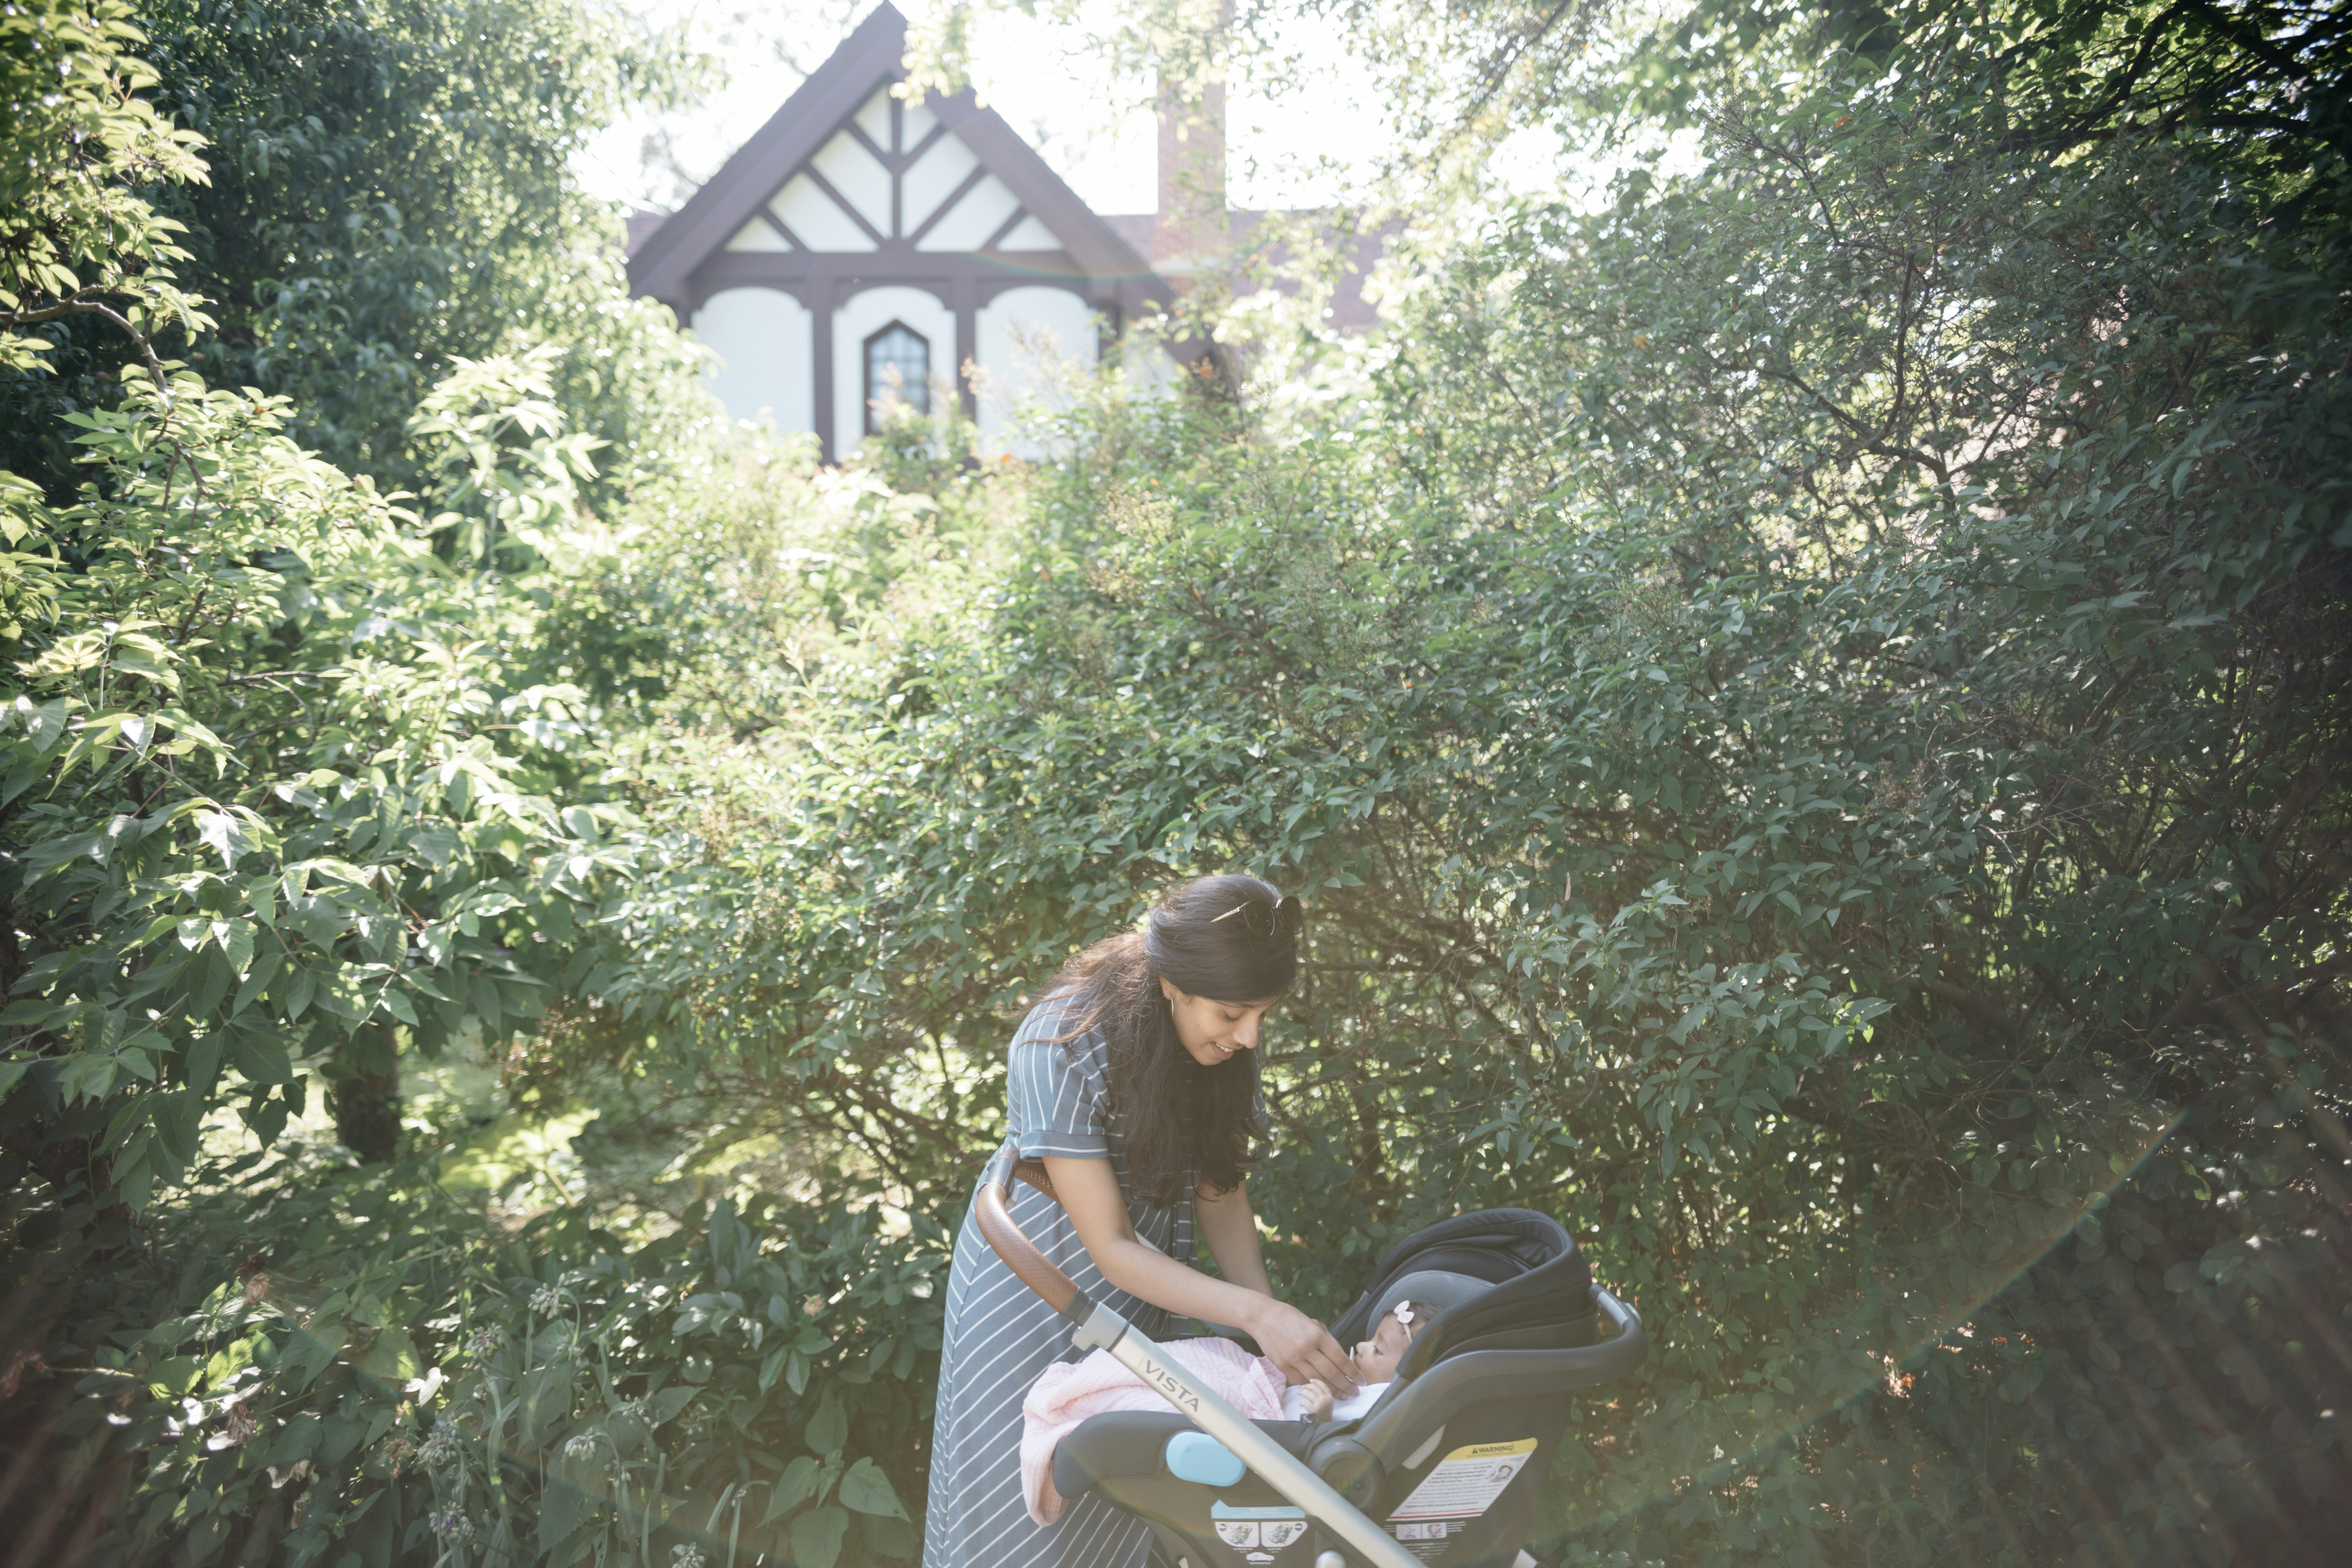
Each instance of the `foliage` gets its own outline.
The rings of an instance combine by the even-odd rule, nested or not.
[[[1581,145],[1597,127],[1621,144],[1649,153],[1659,131],[1700,126],[1727,96],[1758,84],[1857,63],[1932,93],[1932,79],[1956,70],[1981,72],[1990,89],[1976,108],[1989,134],[2051,156],[2152,132],[2208,149],[2235,177],[2234,198],[2269,206],[2299,227],[2343,228],[2352,130],[2345,110],[2352,40],[2340,8],[2306,0],[2236,0],[2158,6],[2127,0],[1829,0],[1821,4],[1730,4],[1704,0],[1653,7],[1540,0],[1478,0],[1448,8],[1442,28],[1409,12],[1353,0],[1307,0],[1297,10],[1339,26],[1389,92],[1406,132],[1393,181],[1451,176],[1475,192],[1487,151],[1517,131],[1548,125]],[[1228,26],[1263,48],[1286,7],[1242,6]]]
[[[1574,868],[1597,914],[1662,891],[1682,900],[1635,951],[1678,982],[1636,996],[1682,1059],[1613,1109],[1656,1137],[1653,1177],[1609,1177],[1600,1231],[1675,1259],[1656,1283],[1682,1332],[1657,1372],[1644,1458],[1585,1497],[1594,1512],[1652,1500],[1650,1549],[1834,1561],[1861,1552],[2103,1561],[2210,1560],[2259,1531],[2276,1558],[2324,1556],[2321,1498],[2342,1484],[2343,1451],[2323,1415],[2342,1390],[2308,1355],[2335,1289],[2340,1205],[2228,1197],[2330,1178],[2309,1144],[2280,1129],[2341,1099],[2342,800],[2323,784],[2341,749],[2343,509],[2336,308],[2222,225],[2190,159],[2144,143],[2062,173],[1990,138],[1958,157],[1942,101],[1877,97],[1863,70],[1819,93],[1721,114],[1709,176],[1587,220],[1538,212],[1459,268],[1388,388],[1398,416],[1443,437],[1415,477],[1460,511],[1517,534],[1558,515],[1584,538],[1568,570],[1534,537],[1496,602],[1505,625],[1559,625],[1559,655],[1513,673],[1514,735],[1588,781],[1580,833],[1617,864]],[[1702,1040],[1744,1011],[1769,965],[1792,965],[1887,1006],[1861,1043],[1789,1055],[1785,1078]],[[1503,797],[1566,806],[1553,773],[1516,773],[1509,744],[1479,765]],[[1713,1174],[1660,1184],[1693,1133]],[[1564,1116],[1583,1153],[1573,1186],[1594,1185],[1592,1133]],[[1573,709],[1538,695],[1574,660]],[[1540,1094],[1499,1118],[1539,1132]],[[1479,796],[1497,837],[1526,822]]]
[[[108,1506],[71,1545],[87,1563],[146,1563],[168,1548],[194,1562],[260,1552],[288,1564],[399,1561],[671,1561],[674,1548],[695,1547],[712,1563],[771,1555],[823,1568],[839,1560],[910,1559],[916,1545],[901,1497],[920,1496],[929,1399],[939,1342],[943,1236],[923,1221],[908,1236],[877,1235],[869,1215],[774,1205],[693,1206],[672,1235],[633,1246],[559,1208],[510,1237],[490,1230],[411,1166],[364,1170],[299,1147],[206,1170],[201,1196],[162,1218],[141,1266],[84,1281],[79,1310],[57,1348],[81,1362],[83,1397],[47,1429],[37,1462],[55,1479],[91,1487]],[[56,1554],[64,1531],[45,1531],[22,1544]],[[126,1452],[142,1457],[136,1473],[105,1461]]]
[[[1286,1297],[1332,1310],[1388,1239],[1458,1207],[1520,1202],[1560,1215],[1654,1331],[1650,1365],[1584,1403],[1548,1486],[1545,1554],[1565,1562],[2327,1562],[2345,1484],[2346,991],[2347,331],[2323,104],[2298,128],[2224,123],[2293,71],[2159,47],[2111,105],[2137,13],[2064,7],[1985,19],[1956,11],[1618,34],[1506,120],[1628,70],[1598,107],[1705,135],[1689,173],[1633,167],[1601,209],[1508,208],[1458,247],[1409,248],[1363,382],[1302,390],[1278,415],[1199,399],[1130,405],[1108,380],[1027,470],[966,466],[954,423],[903,426],[837,473],[766,443],[612,452],[568,414],[555,355],[461,362],[400,428],[415,515],[286,442],[279,404],[132,376],[115,412],[79,416],[92,479],[69,500],[12,488],[7,590],[26,693],[11,710],[6,894],[19,931],[6,1084],[15,1321],[10,1429],[58,1437],[39,1540],[128,1561],[169,1538],[188,1560],[665,1562],[695,1552],[872,1562],[911,1547],[945,1235],[1001,1125],[1009,1018],[1074,945],[1129,925],[1168,877],[1246,866],[1307,897],[1311,963],[1267,1047],[1270,1139],[1252,1186]],[[487,1210],[435,1187],[433,1168],[292,1152],[226,1169],[224,1103],[268,1136],[320,1076],[381,1083],[385,1053],[511,1031],[511,1115],[569,1119],[591,1161],[652,1127],[698,1182],[756,1142],[785,1152],[765,1205]],[[1978,24],[2023,30],[2008,52],[1958,48]],[[2325,78],[2332,33],[2294,57]]]
[[[2275,1559],[2324,1560],[2345,1471],[2339,1339],[2343,980],[2343,320],[2309,250],[2215,196],[2207,148],[2148,139],[2069,159],[1993,132],[1985,79],[1833,61],[1819,75],[1719,105],[1703,174],[1628,184],[1612,211],[1523,213],[1432,268],[1372,396],[1282,446],[1254,440],[1248,418],[1187,407],[1107,414],[1032,500],[1011,558],[833,659],[794,664],[803,704],[752,735],[713,737],[698,790],[667,821],[701,850],[650,868],[618,906],[633,939],[606,1001],[685,995],[667,1047],[804,1135],[850,1140],[910,1193],[952,1204],[993,1132],[1003,1016],[1072,944],[1123,926],[1166,876],[1245,864],[1304,891],[1318,912],[1312,967],[1267,1067],[1277,1135],[1255,1189],[1286,1292],[1327,1309],[1347,1299],[1369,1249],[1456,1205],[1524,1201],[1561,1213],[1658,1328],[1664,1348],[1553,1473],[1561,1550],[1680,1559],[2211,1561],[2254,1539]]]
[[[121,413],[80,416],[101,478],[62,512],[23,501],[19,551],[50,571],[51,626],[26,636],[10,715],[6,900],[18,933],[11,962],[11,1142],[28,1149],[79,1138],[97,1158],[89,1197],[142,1207],[156,1176],[175,1181],[195,1156],[198,1124],[213,1098],[235,1092],[266,1142],[308,1093],[302,1062],[341,1050],[354,1071],[405,1028],[427,1052],[468,1016],[495,1036],[536,1013],[567,958],[572,910],[613,857],[593,807],[559,807],[539,791],[545,761],[578,734],[576,689],[512,684],[497,643],[528,626],[530,601],[511,576],[450,570],[379,496],[286,443],[271,400],[206,392],[182,374],[169,404],[137,387]],[[576,450],[542,436],[535,484],[510,488],[499,512],[562,510]],[[467,484],[499,475],[488,438],[452,416],[489,387],[460,382],[427,407],[419,426],[451,426],[479,448]]]
[[[0,374],[47,369],[52,342],[20,329],[93,316],[135,335],[144,327],[206,325],[193,299],[173,282],[166,264],[188,256],[173,236],[183,227],[131,195],[132,184],[203,179],[199,135],[173,128],[138,91],[154,86],[155,73],[128,47],[142,40],[128,5],[110,0],[86,5],[39,0],[0,16],[0,98],[11,110],[0,141]]]
[[[482,0],[460,6],[394,0],[282,0],[265,5],[173,0],[141,8],[140,97],[121,110],[188,127],[176,139],[208,143],[208,171],[199,180],[181,163],[125,171],[159,221],[177,226],[176,287],[205,299],[206,316],[172,343],[209,384],[286,396],[289,434],[347,472],[373,474],[387,490],[422,484],[405,424],[415,405],[459,358],[484,359],[552,342],[569,350],[551,373],[571,426],[624,447],[623,471],[592,489],[606,490],[708,415],[693,381],[694,356],[656,306],[625,298],[614,214],[581,192],[566,166],[587,135],[630,100],[667,98],[692,76],[691,61],[602,6],[564,0]],[[47,328],[47,373],[8,384],[9,432],[0,464],[40,483],[54,503],[69,501],[76,481],[64,416],[112,405],[117,367],[134,346],[111,328]]]

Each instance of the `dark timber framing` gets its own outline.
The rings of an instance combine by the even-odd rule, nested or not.
[[[731,288],[764,288],[792,296],[813,315],[814,416],[821,452],[828,462],[838,454],[835,404],[835,320],[837,310],[863,289],[891,285],[921,289],[936,297],[955,319],[955,376],[966,416],[977,416],[976,395],[963,370],[977,355],[977,312],[1009,289],[1039,286],[1065,289],[1085,300],[1114,339],[1128,321],[1169,308],[1174,292],[1122,238],[1089,209],[998,114],[977,105],[970,91],[925,100],[940,122],[916,147],[905,146],[905,106],[894,100],[890,107],[890,148],[883,148],[853,117],[876,91],[903,79],[906,18],[886,3],[878,7],[719,173],[646,240],[628,264],[632,293],[661,300],[686,321],[714,294]],[[767,205],[788,182],[803,174],[866,234],[875,248],[857,251],[814,251]],[[814,153],[845,130],[890,177],[889,234],[883,234],[809,163]],[[913,234],[903,233],[902,176],[939,139],[960,136],[978,164]],[[923,251],[918,245],[964,195],[992,174],[1012,192],[1017,206],[975,251]],[[1029,217],[1035,217],[1061,243],[1058,249],[1007,252],[995,248]],[[728,241],[754,219],[764,222],[793,247],[784,251],[729,251]]]

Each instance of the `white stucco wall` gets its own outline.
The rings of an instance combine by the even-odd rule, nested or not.
[[[855,139],[845,132],[831,138],[810,160],[811,164],[879,235],[889,236],[892,232],[890,174]],[[886,122],[884,146],[887,148]]]
[[[978,249],[1020,209],[1017,196],[993,174],[985,176],[958,201],[918,244],[918,249],[939,252],[967,252]]]
[[[697,339],[719,355],[722,363],[711,376],[711,387],[733,419],[757,419],[764,411],[781,431],[814,430],[813,315],[790,295],[772,289],[739,288],[714,293],[694,315],[690,326]]]
[[[851,297],[835,314],[835,457],[845,458],[862,442],[866,420],[864,384],[864,340],[896,319],[929,341],[933,409],[957,395],[955,316],[936,296],[924,289],[896,286],[869,289]]]
[[[913,236],[978,165],[978,158],[961,140],[951,133],[940,139],[902,175],[902,222],[905,233]]]
[[[818,251],[863,251],[876,249],[874,242],[842,207],[832,200],[806,174],[796,174],[770,203],[771,208],[803,245]]]
[[[1090,370],[1098,360],[1097,321],[1086,300],[1066,289],[1041,286],[1019,288],[999,295],[977,313],[975,354],[983,373],[977,422],[991,452],[1034,458],[1042,454],[1034,441],[1015,437],[1024,405],[1058,407],[1066,401],[1066,381],[1072,370]]]

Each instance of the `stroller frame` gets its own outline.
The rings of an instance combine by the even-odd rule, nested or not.
[[[1424,1568],[1418,1558],[1318,1472],[1330,1469],[1350,1491],[1363,1491],[1362,1478],[1374,1477],[1366,1504],[1375,1500],[1384,1447],[1380,1413],[1360,1428],[1317,1443],[1304,1460],[1204,1386],[1118,1312],[1093,1300],[1032,1244],[1011,1217],[1005,1200],[1014,1176],[1059,1202],[1043,1166],[1015,1159],[1002,1183],[982,1181],[972,1211],[983,1238],[1020,1279],[1073,1325],[1072,1344],[1078,1351],[1103,1348],[1256,1476],[1345,1545],[1349,1554],[1326,1549],[1315,1560],[1315,1568]],[[1639,1314],[1594,1284],[1590,1290],[1599,1316],[1616,1329],[1615,1337],[1580,1350],[1556,1352],[1482,1349],[1439,1360],[1419,1374],[1412,1403],[1416,1415],[1440,1434],[1454,1414],[1486,1398],[1559,1394],[1612,1380],[1638,1365],[1645,1351]]]

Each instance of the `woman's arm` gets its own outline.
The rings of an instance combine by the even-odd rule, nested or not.
[[[1109,1161],[1047,1156],[1043,1161],[1058,1196],[1102,1276],[1111,1286],[1171,1312],[1240,1328],[1249,1332],[1293,1384],[1318,1377],[1335,1389],[1355,1389],[1352,1365],[1328,1333],[1305,1313],[1273,1299],[1269,1290],[1209,1278],[1145,1244],[1135,1236]],[[1252,1231],[1248,1251],[1261,1288],[1265,1279]],[[1225,1251],[1212,1245],[1223,1268],[1226,1262]]]
[[[1228,1193],[1217,1194],[1204,1184],[1195,1189],[1194,1209],[1196,1227],[1226,1281],[1271,1299],[1275,1296],[1262,1259],[1261,1245],[1244,1181]]]

